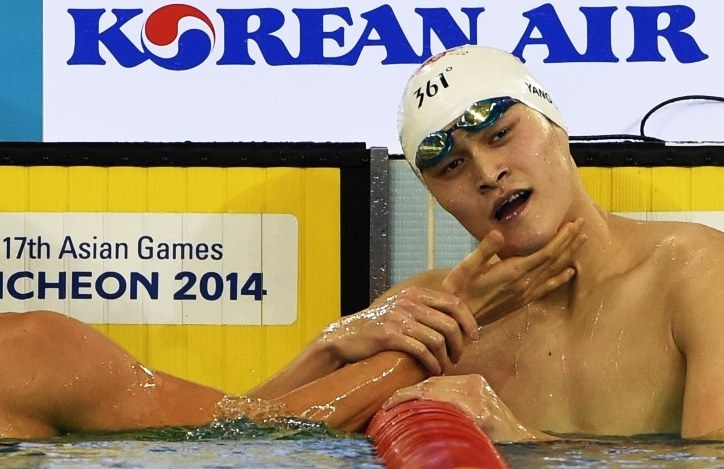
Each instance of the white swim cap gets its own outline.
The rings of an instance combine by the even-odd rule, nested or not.
[[[421,180],[423,175],[414,163],[418,146],[429,133],[441,130],[461,115],[468,106],[483,99],[508,96],[516,99],[542,114],[566,131],[566,125],[551,96],[530,73],[519,59],[510,53],[498,49],[475,45],[465,45],[445,51],[426,60],[409,80],[399,108],[398,129],[400,140],[405,157]]]

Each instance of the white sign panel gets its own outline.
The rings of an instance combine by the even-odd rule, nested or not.
[[[433,53],[464,43],[486,44],[510,51],[522,58],[553,95],[568,122],[571,135],[638,134],[641,121],[648,110],[667,99],[688,95],[724,95],[720,72],[724,69],[721,23],[724,3],[710,0],[683,0],[673,3],[660,0],[618,1],[429,1],[385,3],[363,0],[347,5],[331,0],[309,0],[296,2],[211,0],[176,3],[154,0],[44,0],[44,11],[44,131],[44,141],[356,141],[400,152],[396,132],[397,106],[406,80],[421,61]],[[646,134],[672,141],[724,141],[721,125],[724,105],[703,101],[690,101],[666,106],[649,121]]]
[[[89,323],[154,324],[226,324],[249,325],[292,324],[297,317],[297,287],[298,223],[293,215],[277,214],[98,213],[0,213],[0,257],[2,264],[0,275],[0,308],[5,311],[43,309],[57,310]]]

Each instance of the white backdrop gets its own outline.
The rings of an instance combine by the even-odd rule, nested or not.
[[[463,35],[475,42],[518,52],[556,98],[572,135],[638,133],[640,121],[648,110],[665,99],[690,94],[723,95],[724,51],[722,25],[724,3],[710,0],[680,0],[675,8],[663,0],[611,1],[461,1],[457,0],[384,3],[360,0],[350,7],[334,1],[302,0],[293,3],[276,1],[186,0],[187,10],[168,11],[168,0],[44,0],[44,67],[43,140],[50,141],[356,141],[400,152],[396,132],[397,104],[406,79],[418,65],[399,62],[408,46],[418,56],[445,48],[435,33],[424,34],[435,19],[446,26],[440,32],[448,42]],[[675,141],[724,141],[724,104],[689,102],[666,106],[647,123],[648,135]],[[169,64],[192,44],[211,44],[196,60],[179,59],[174,71]],[[244,35],[258,30],[264,31],[262,45]],[[196,33],[179,40],[175,30],[176,22],[180,33]],[[288,50],[288,58],[280,61],[280,46]],[[293,64],[301,56],[310,64]],[[343,56],[351,65],[336,65]],[[163,32],[169,45],[160,45]],[[568,42],[578,51],[572,55]]]

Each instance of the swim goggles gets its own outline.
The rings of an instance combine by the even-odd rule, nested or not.
[[[450,153],[453,143],[451,135],[454,131],[461,129],[471,132],[477,132],[492,125],[514,104],[518,103],[518,100],[510,97],[497,97],[478,101],[467,107],[455,124],[447,130],[441,130],[433,132],[424,137],[417,149],[415,160],[416,167],[420,170],[433,166],[441,161]]]

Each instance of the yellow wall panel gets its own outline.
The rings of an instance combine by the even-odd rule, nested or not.
[[[43,166],[34,168],[29,172],[28,185],[28,211],[34,211],[57,212],[68,211],[68,169],[63,167],[48,167]]]
[[[187,179],[187,204],[185,212],[207,212],[211,211],[222,213],[226,212],[226,206],[228,198],[227,191],[227,180],[226,169],[222,168],[195,168],[189,171]]]
[[[340,192],[340,182],[335,169],[325,169],[312,173],[307,173],[304,187],[305,213],[305,224],[323,228],[318,230],[306,230],[305,234],[303,255],[306,265],[300,274],[302,283],[314,286],[303,291],[306,296],[303,302],[307,310],[302,322],[306,337],[313,336],[329,324],[338,313],[337,309],[341,301],[340,290],[323,294],[325,284],[332,282],[339,282],[339,266],[341,262],[339,250],[330,250],[328,246],[335,246],[336,240],[341,239],[340,225],[333,215],[340,213],[340,198],[324,197],[314,187],[325,187],[334,192]]]
[[[578,170],[584,185],[594,201],[606,210],[610,210],[612,203],[612,168],[584,167]]]
[[[709,210],[724,210],[724,197],[722,188],[724,185],[724,168],[720,167],[695,167],[691,169],[691,200],[692,210],[706,211]]]
[[[0,169],[0,178],[3,182],[0,186],[0,211],[9,212],[20,212],[28,210],[29,198],[29,193],[28,189],[29,181],[29,167],[3,166]]]
[[[651,171],[649,168],[627,167],[619,167],[612,170],[612,197],[611,210],[615,212],[645,212],[651,210],[651,194],[650,190],[642,190],[642,188],[651,188]]]
[[[132,213],[158,212],[227,213],[288,213],[297,217],[299,232],[298,298],[297,322],[281,326],[259,326],[178,324],[93,324],[150,367],[232,392],[240,393],[258,384],[288,362],[326,325],[339,317],[341,276],[340,269],[340,176],[337,168],[247,168],[35,167],[1,167],[0,174],[8,183],[0,190],[0,210],[7,211],[127,212]]]
[[[691,168],[667,167],[658,167],[656,168],[651,168],[651,211],[691,211]]]
[[[187,168],[162,168],[154,167],[147,169],[147,211],[152,212],[187,212],[187,207],[188,190],[187,187]]]
[[[232,213],[266,213],[264,185],[265,186],[267,179],[267,174],[269,171],[274,172],[275,168],[230,168],[226,170],[227,175],[226,182],[228,193],[226,205],[226,211]]]
[[[147,183],[147,169],[143,168],[129,167],[114,167],[108,169],[108,210],[112,212],[143,212],[147,211],[148,204]]]
[[[81,166],[68,168],[68,204],[73,211],[84,212],[104,212],[108,210],[108,172],[107,168]]]
[[[297,217],[300,235],[299,240],[299,252],[304,254],[308,238],[305,235],[310,227],[306,219],[308,215],[305,210],[303,187],[305,183],[305,170],[300,168],[274,168],[274,171],[267,170],[267,183],[264,187],[265,213],[294,213]],[[268,369],[278,369],[288,362],[305,344],[300,320],[291,325],[265,327],[263,333],[263,340],[264,348],[268,349],[277,341],[277,353],[266,355],[263,360],[263,366]],[[306,256],[300,256],[300,262],[298,266],[298,272],[305,272],[307,260]],[[299,311],[300,317],[306,317],[307,311],[303,301],[299,301]],[[300,283],[308,290],[312,288],[309,284],[305,283],[305,278],[300,274]]]
[[[722,191],[724,176],[724,167],[662,167],[648,168],[622,167],[612,168],[584,167],[579,169],[579,173],[586,188],[596,202],[605,209],[620,212],[644,212],[648,211],[661,212],[714,211],[724,210],[724,197]]]

